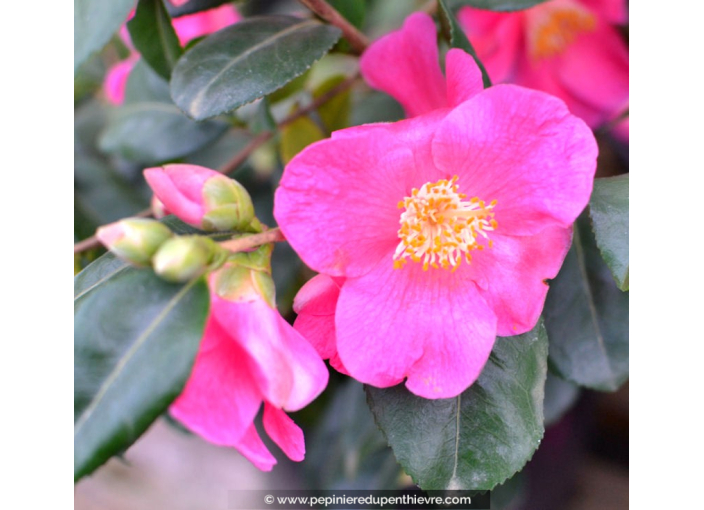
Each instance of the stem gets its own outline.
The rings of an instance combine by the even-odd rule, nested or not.
[[[243,251],[262,245],[275,242],[281,242],[286,240],[278,227],[264,232],[219,243],[223,247],[234,253]]]
[[[282,128],[318,108],[332,99],[338,94],[348,89],[358,77],[356,74],[344,80],[324,94],[318,97],[307,106],[298,110],[281,121],[277,124],[277,128]],[[227,174],[232,172],[240,165],[258,148],[273,137],[275,133],[272,131],[264,131],[251,140],[245,147],[226,163],[217,170],[222,173]],[[100,246],[100,243],[94,235],[74,244],[74,254],[82,252]],[[153,213],[151,209],[146,209],[134,215],[134,217],[150,217]]]
[[[347,39],[353,49],[357,54],[361,54],[365,50],[369,44],[369,40],[366,36],[350,23],[335,9],[324,0],[298,0],[316,14],[333,25],[341,29],[345,38]]]

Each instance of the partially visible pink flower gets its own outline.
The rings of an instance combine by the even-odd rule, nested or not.
[[[513,83],[550,93],[565,101],[571,112],[584,120],[592,127],[597,127],[627,109],[629,96],[629,58],[626,44],[614,25],[626,22],[627,13],[625,0],[551,0],[522,11],[503,13],[463,7],[457,16],[494,83]]]
[[[241,17],[233,5],[225,4],[219,7],[172,19],[172,24],[182,47],[192,40],[215,32],[239,21]],[[119,32],[121,38],[131,52],[128,58],[116,64],[109,69],[104,84],[106,99],[114,105],[122,104],[127,81],[130,73],[139,56],[132,44],[126,25],[122,25]],[[183,4],[188,0],[174,0],[170,2],[176,6]],[[134,11],[131,11],[128,20],[134,16]]]
[[[183,221],[197,228],[205,230],[227,230],[246,228],[255,216],[251,199],[244,188],[237,182],[214,170],[195,165],[185,164],[171,164],[145,169],[143,173],[157,200],[165,210],[175,215]]]
[[[443,75],[438,60],[437,35],[435,25],[431,17],[424,13],[414,13],[407,18],[402,28],[387,35],[374,42],[363,54],[360,61],[360,70],[366,81],[373,87],[387,93],[399,101],[409,117],[455,106],[475,95],[483,89],[481,73],[472,57],[460,49],[451,49],[446,56],[446,79]]]
[[[218,279],[225,269],[210,275],[211,308],[195,364],[183,391],[170,407],[171,415],[193,432],[214,444],[233,447],[260,469],[270,471],[277,462],[262,441],[254,425],[254,418],[264,403],[263,425],[266,432],[291,460],[302,461],[305,454],[304,438],[301,430],[284,412],[302,409],[320,394],[327,384],[328,374],[325,365],[310,344],[284,320],[272,305],[255,290],[248,292],[237,289],[236,295],[220,295]]]
[[[190,0],[169,0],[170,3],[175,6],[178,7],[188,2]]]

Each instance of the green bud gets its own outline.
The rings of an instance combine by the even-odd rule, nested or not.
[[[254,218],[254,208],[250,197],[245,188],[236,181],[225,176],[218,175],[207,180],[203,186],[203,196],[206,213],[202,219],[202,228],[207,231],[218,231],[243,230],[247,228]]]
[[[190,280],[202,274],[208,267],[213,260],[219,248],[217,244],[208,238],[200,236],[181,236],[172,238],[162,245],[152,259],[154,270],[160,277],[173,282],[182,282]]]
[[[155,220],[140,218],[128,218],[112,224],[99,228],[96,234],[99,240],[115,255],[136,265],[143,266],[149,265],[152,258],[162,244],[172,237],[172,233],[166,226]]]

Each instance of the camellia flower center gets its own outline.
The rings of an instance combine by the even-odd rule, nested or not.
[[[464,259],[469,264],[472,258],[471,251],[482,250],[493,245],[492,241],[488,239],[487,232],[495,230],[497,226],[492,210],[496,205],[496,199],[488,204],[476,197],[466,200],[467,195],[458,192],[457,175],[450,180],[443,179],[436,182],[423,184],[420,189],[413,189],[411,195],[399,202],[398,207],[404,210],[400,217],[400,227],[398,234],[400,241],[393,257],[395,269],[402,268],[409,259],[423,265],[423,270],[427,270],[431,267],[456,270]]]
[[[546,6],[531,19],[531,28],[529,32],[529,41],[530,53],[534,60],[551,57],[561,53],[574,41],[579,34],[594,30],[596,26],[596,17],[583,7],[570,2],[564,2],[560,5],[554,6]]]

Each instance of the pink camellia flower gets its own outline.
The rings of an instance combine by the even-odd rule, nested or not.
[[[235,7],[230,4],[225,4],[219,7],[172,19],[172,24],[182,47],[192,40],[215,32],[239,21],[241,18]],[[116,64],[109,69],[103,85],[105,96],[109,102],[115,105],[123,104],[124,99],[125,87],[131,71],[139,56],[132,44],[126,26],[123,25],[120,30],[120,37],[132,53],[127,59]],[[172,1],[171,3],[177,6],[182,5],[186,1]],[[129,17],[133,17],[134,11]]]
[[[268,300],[257,287],[254,271],[245,273],[245,284],[236,286],[232,291],[221,291],[228,286],[223,280],[232,279],[232,268],[227,267],[210,275],[211,309],[193,370],[181,394],[170,407],[170,414],[190,430],[214,444],[233,447],[260,469],[269,472],[277,462],[259,437],[253,421],[260,407],[264,403],[263,424],[266,432],[291,460],[302,461],[305,453],[303,431],[283,412],[299,410],[316,398],[326,386],[329,377],[325,365],[311,345],[280,316],[273,303]]]
[[[458,17],[493,82],[510,82],[550,93],[564,100],[572,113],[582,118],[592,127],[596,127],[614,118],[627,109],[629,96],[629,61],[627,45],[613,25],[624,23],[627,18],[626,0],[551,0],[523,11],[500,13],[465,7],[459,11]]]
[[[156,207],[155,211],[163,210],[176,215],[181,220],[197,228],[205,230],[226,230],[241,229],[247,227],[255,216],[251,200],[245,189],[237,182],[214,170],[195,165],[185,164],[171,164],[144,170],[144,177],[154,193]]]
[[[322,274],[300,292],[295,305],[301,317],[295,324],[325,357],[339,356],[339,363],[353,378],[381,388],[403,382],[413,393],[430,399],[457,396],[476,380],[488,357],[496,337],[525,333],[537,324],[548,288],[544,280],[555,277],[571,244],[571,225],[590,199],[598,148],[588,125],[570,113],[563,102],[545,93],[511,85],[498,85],[482,91],[481,76],[472,58],[458,50],[448,53],[446,89],[442,95],[442,74],[432,77],[422,65],[438,65],[420,54],[415,74],[422,84],[402,80],[406,57],[416,54],[416,42],[396,34],[381,39],[363,56],[362,69],[368,77],[376,64],[370,55],[399,60],[395,91],[413,118],[395,123],[360,126],[335,132],[331,138],[308,146],[287,165],[275,197],[274,215],[286,238],[308,266]],[[425,15],[413,15],[400,33],[417,27],[422,26]],[[388,43],[392,57],[373,50]],[[394,38],[407,49],[390,46]]]

